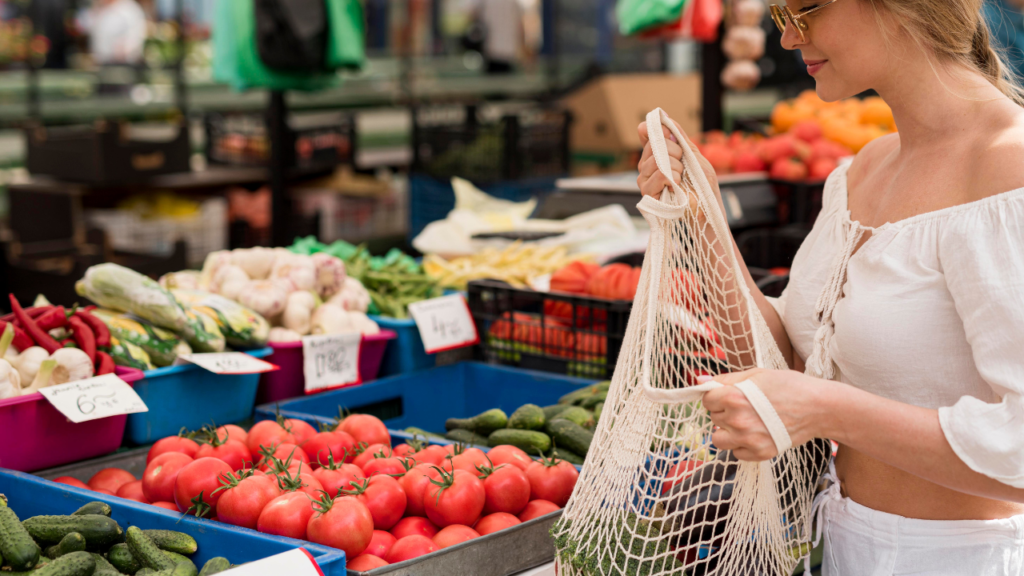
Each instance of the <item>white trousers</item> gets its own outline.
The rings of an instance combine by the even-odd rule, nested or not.
[[[823,533],[825,542],[822,576],[893,576],[916,575],[943,576],[1024,576],[1024,515],[998,520],[941,521],[910,519],[870,509],[840,495],[839,485],[834,483],[822,495],[820,522],[824,520]]]

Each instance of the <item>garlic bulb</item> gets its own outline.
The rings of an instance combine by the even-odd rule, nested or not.
[[[284,311],[289,291],[284,290],[279,283],[269,280],[251,280],[242,288],[237,297],[238,302],[251,309],[269,320]]]
[[[29,387],[22,390],[22,395],[27,395],[37,392],[41,389],[54,385],[55,383],[52,378],[54,371],[57,366],[57,361],[53,359],[47,359],[41,363],[40,368],[33,381]]]
[[[15,397],[21,395],[21,379],[19,374],[11,364],[6,360],[0,358],[0,399]],[[4,332],[0,340],[0,356],[5,356],[9,348],[14,336],[14,330],[12,324],[7,324]]]
[[[350,311],[366,312],[368,310],[371,300],[369,293],[357,278],[347,277],[341,291],[330,298],[329,303]]]
[[[282,319],[282,323],[285,328],[292,330],[301,335],[308,334],[311,328],[311,320],[313,311],[316,307],[316,300],[311,292],[303,291],[297,291],[292,293],[288,296]]]
[[[231,252],[231,263],[241,268],[250,278],[255,280],[266,279],[272,271],[275,259],[275,250],[269,248],[256,247],[245,249],[237,249]]]
[[[302,335],[292,330],[280,327],[275,327],[270,330],[268,342],[288,343],[286,342],[298,342],[302,340]]]
[[[11,362],[17,370],[21,378],[23,386],[29,386],[39,369],[41,363],[50,357],[49,353],[43,347],[34,346],[28,348],[19,355],[16,362]]]
[[[170,289],[198,289],[200,282],[201,273],[196,271],[187,270],[183,271],[167,273],[160,277],[159,284],[165,288]]]
[[[359,331],[362,335],[375,335],[380,333],[380,329],[378,324],[372,320],[364,313],[355,311],[350,311],[349,313],[352,323]]]
[[[313,259],[307,255],[290,254],[280,254],[275,258],[270,277],[290,280],[294,285],[296,290],[313,290],[316,286],[316,268]]]
[[[76,348],[63,348],[53,352],[49,359],[56,361],[57,365],[53,372],[52,378],[53,384],[60,384],[90,378],[94,375],[93,363],[85,352]]]
[[[733,26],[728,30],[722,43],[723,50],[730,60],[756,60],[764,56],[766,37],[764,30],[758,27],[744,26]]]
[[[317,308],[313,314],[312,319],[311,334],[335,334],[349,332],[357,332],[358,328],[353,324],[351,316],[348,312],[337,306],[329,304],[324,304]]]
[[[198,285],[198,289],[203,290],[210,290],[210,286],[213,282],[213,278],[222,266],[231,264],[232,255],[230,251],[223,250],[221,251],[215,251],[208,254],[204,262],[200,275]]]
[[[344,262],[340,259],[334,256],[323,253],[318,253],[311,257],[315,267],[315,288],[320,297],[325,299],[329,298],[343,289],[346,279],[346,270]]]
[[[250,280],[248,274],[240,267],[234,264],[230,264],[221,267],[215,275],[209,289],[232,300],[236,299],[238,294]]]
[[[747,60],[737,60],[729,63],[721,73],[721,79],[724,85],[735,90],[749,90],[755,87],[760,80],[760,70],[754,62]]]

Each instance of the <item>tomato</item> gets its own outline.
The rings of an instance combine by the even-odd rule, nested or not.
[[[367,477],[376,475],[383,474],[398,478],[402,476],[415,465],[415,461],[410,459],[405,459],[394,457],[388,457],[386,458],[375,458],[369,461],[362,466],[363,471]]]
[[[662,494],[666,493],[675,486],[680,483],[693,474],[697,467],[704,463],[703,461],[687,460],[678,463],[671,468],[666,475],[662,488]]]
[[[172,502],[155,502],[150,505],[166,509],[171,511],[178,512],[178,508],[176,504]]]
[[[68,476],[63,476],[57,478],[53,480],[54,482],[76,487],[81,488],[87,490],[93,490],[90,486],[83,482],[75,478]]]
[[[374,530],[371,540],[364,553],[376,556],[382,559],[385,558],[393,545],[398,540],[390,532],[379,530]]]
[[[504,464],[511,464],[524,471],[534,460],[524,451],[516,446],[508,445],[501,445],[491,449],[487,454],[494,467]]]
[[[293,435],[296,444],[300,446],[304,446],[304,444],[318,433],[315,427],[302,420],[294,419],[285,419],[281,424],[286,431]]]
[[[433,538],[434,543],[441,549],[456,545],[480,536],[478,532],[472,528],[467,526],[454,524],[441,529]]]
[[[305,539],[309,521],[314,512],[309,496],[300,492],[288,492],[271,500],[260,513],[257,522],[257,530],[263,533],[300,539]]]
[[[370,554],[363,554],[358,556],[350,561],[346,561],[346,566],[347,570],[358,572],[365,572],[380,567],[389,565],[388,562],[381,558]]]
[[[397,539],[401,539],[408,536],[417,535],[422,535],[431,538],[438,533],[438,528],[426,518],[420,517],[407,517],[400,520],[391,530],[391,534]]]
[[[483,481],[486,497],[483,513],[487,514],[501,512],[512,514],[519,514],[526,506],[530,499],[531,491],[531,485],[524,472],[513,465],[506,464],[493,468],[482,468],[483,472],[477,475]]]
[[[260,447],[273,447],[279,444],[286,443],[291,444],[295,444],[295,437],[284,429],[280,424],[272,420],[265,420],[257,423],[251,428],[247,436],[246,444],[252,454],[257,456],[260,452]]]
[[[439,549],[437,545],[428,537],[420,535],[413,535],[398,540],[391,549],[386,559],[389,564],[392,564],[419,557],[435,551]]]
[[[413,455],[414,459],[419,463],[425,463],[440,466],[444,463],[448,453],[444,446],[438,445],[430,445],[423,449]]]
[[[343,490],[342,494],[355,496],[369,508],[374,520],[374,529],[381,530],[389,530],[401,519],[406,509],[407,497],[397,480],[385,475],[378,475],[361,481],[350,490]]]
[[[405,516],[426,516],[423,506],[423,495],[430,483],[431,479],[436,480],[440,479],[440,475],[432,465],[428,464],[418,464],[408,471],[403,477],[399,479],[400,484],[407,495],[407,506]]]
[[[315,470],[321,466],[326,466],[333,462],[344,462],[348,452],[355,449],[355,440],[345,432],[334,431],[336,432],[322,432],[315,435],[302,445],[303,450],[309,456],[311,467]]]
[[[244,429],[239,426],[230,424],[219,427],[216,430],[218,437],[222,438],[226,435],[230,439],[237,440],[246,445],[248,434]]]
[[[307,526],[307,537],[310,541],[342,550],[349,556],[354,557],[364,552],[370,543],[373,535],[373,519],[368,508],[355,497],[343,496],[333,499],[325,495],[313,505],[317,511],[310,519]]]
[[[227,463],[220,459],[207,457],[197,459],[183,467],[177,475],[174,487],[174,500],[182,513],[192,513],[200,517],[208,517],[216,514],[217,503],[221,495],[217,490],[221,485],[221,477],[226,477],[234,471]]]
[[[360,452],[357,446],[358,455],[354,456],[351,462],[362,469],[365,464],[377,457],[391,457],[392,453],[390,446],[382,444],[373,444],[364,447]]]
[[[320,482],[326,492],[332,497],[337,496],[339,491],[343,489],[350,489],[352,481],[365,478],[365,473],[358,467],[352,464],[336,464],[332,467],[322,467],[317,469],[312,472],[312,476]]]
[[[116,495],[114,493],[108,490],[102,488],[99,488],[92,490],[98,493],[112,496]]]
[[[142,484],[144,496],[150,502],[164,501],[169,502],[174,501],[174,493],[175,481],[180,470],[193,461],[193,458],[183,453],[175,452],[158,455],[147,466],[143,475]]]
[[[452,466],[457,470],[464,470],[476,474],[477,472],[477,466],[483,467],[491,465],[483,451],[477,448],[465,448],[461,454],[455,455],[452,459]]]
[[[561,509],[559,506],[547,500],[538,499],[530,501],[518,517],[521,522],[525,522]]]
[[[392,452],[395,457],[403,458],[407,458],[413,455],[415,451],[411,446],[405,443],[404,443],[394,446]]]
[[[531,485],[531,499],[541,499],[550,501],[561,507],[565,506],[571,495],[579,475],[574,465],[562,460],[546,459],[534,462],[526,469],[526,475]]]
[[[391,443],[391,439],[390,434],[382,421],[375,416],[363,414],[352,414],[347,417],[339,424],[338,429],[349,434],[358,442],[365,442],[370,445],[377,444],[382,444],[390,447]]]
[[[147,466],[155,458],[162,454],[170,452],[178,452],[186,454],[191,458],[194,458],[199,446],[196,442],[188,438],[176,436],[171,436],[157,441],[150,449],[147,455]]]
[[[445,472],[440,479],[441,486],[431,483],[424,492],[423,505],[427,516],[436,526],[445,527],[454,524],[471,525],[476,522],[482,511],[485,503],[485,492],[483,483],[471,473],[460,470]]]
[[[122,485],[115,494],[116,496],[127,499],[144,503],[150,503],[143,491],[143,480],[136,480]]]
[[[222,485],[219,499],[217,505],[217,514],[220,521],[233,525],[256,529],[258,520],[262,511],[267,504],[282,493],[272,477],[264,476],[249,476],[240,480],[234,474],[230,478],[222,479]]]
[[[265,448],[261,455],[265,456],[259,461],[258,468],[262,470],[266,471],[274,467],[272,462],[267,456],[268,453],[275,458],[279,460],[284,464],[286,469],[294,463],[300,462],[308,466],[309,464],[309,458],[303,449],[294,444],[286,443],[277,444],[272,452]]]
[[[200,446],[195,456],[196,459],[210,457],[222,460],[230,466],[233,471],[243,469],[247,464],[251,464],[254,460],[246,445],[240,441],[229,438],[222,442],[218,439],[211,440],[212,443],[205,443]]]
[[[508,528],[522,522],[514,515],[502,512],[498,512],[482,517],[473,528],[482,536]]]
[[[122,469],[116,468],[106,468],[99,471],[91,477],[88,483],[89,487],[94,490],[103,489],[115,494],[121,486],[129,482],[137,481],[134,475]]]

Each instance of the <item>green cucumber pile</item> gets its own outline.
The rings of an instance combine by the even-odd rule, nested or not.
[[[125,530],[111,517],[111,506],[101,502],[88,503],[68,516],[37,516],[21,521],[0,494],[0,576],[126,576],[208,576],[228,570],[233,565],[223,557],[210,559],[200,570],[189,557],[197,551],[197,541],[187,534],[166,530],[144,530],[134,526]]]
[[[557,404],[543,407],[532,404],[523,405],[509,416],[500,409],[492,409],[471,418],[452,418],[447,420],[445,438],[463,443],[487,446],[513,445],[532,455],[542,453],[548,457],[556,457],[574,464],[583,464],[593,438],[593,432],[599,420],[611,382],[601,382],[562,396]]]

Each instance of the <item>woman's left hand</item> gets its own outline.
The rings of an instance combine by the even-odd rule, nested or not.
[[[747,371],[720,375],[712,379],[726,386],[709,391],[704,395],[703,404],[709,410],[712,421],[718,428],[712,435],[712,443],[720,449],[731,450],[739,460],[752,461],[768,460],[778,454],[774,441],[765,425],[743,392],[733,385],[748,379],[754,382],[769,400],[784,424],[791,438],[793,446],[798,446],[818,436],[821,417],[826,411],[822,401],[823,394],[833,382],[814,378],[792,370],[751,369]]]

